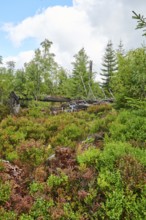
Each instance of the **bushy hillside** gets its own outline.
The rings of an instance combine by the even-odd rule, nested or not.
[[[0,123],[0,219],[5,220],[50,220],[86,220],[107,219],[116,220],[144,220],[146,216],[146,119],[144,110],[124,110],[117,111],[110,105],[101,105],[91,107],[86,111],[67,113],[62,113],[54,116],[49,115],[47,111],[35,110],[31,108],[22,111],[18,116],[4,115]]]

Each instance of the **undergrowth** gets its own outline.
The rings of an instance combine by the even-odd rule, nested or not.
[[[40,220],[56,219],[65,220],[92,220],[96,219],[127,220],[142,220],[146,218],[146,133],[146,120],[141,110],[123,110],[117,111],[110,106],[104,105],[103,106],[90,108],[87,112],[83,111],[70,113],[63,113],[53,116],[47,114],[38,109],[36,113],[31,107],[31,110],[21,112],[18,116],[9,115],[1,120],[0,127],[0,155],[1,159],[0,164],[0,219],[5,220],[31,220],[35,219]]]

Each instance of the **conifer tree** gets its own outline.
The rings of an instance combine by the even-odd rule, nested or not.
[[[73,96],[74,96],[78,98],[80,97],[84,98],[88,96],[89,85],[89,81],[92,80],[92,76],[90,76],[89,71],[89,59],[86,53],[84,48],[83,48],[74,56],[75,60],[72,64],[73,64],[72,82],[73,89],[72,87]]]
[[[120,42],[118,46],[117,53],[123,56],[124,56],[125,52],[124,47],[122,40],[120,40]]]
[[[143,36],[146,36],[146,19],[143,15],[139,14],[135,13],[137,12],[132,11],[134,15],[133,14],[132,18],[137,20],[137,24],[136,29],[143,29]]]
[[[113,75],[116,72],[117,68],[117,61],[116,57],[115,52],[113,49],[113,45],[111,40],[110,40],[107,45],[105,50],[105,54],[103,58],[103,62],[102,64],[103,68],[101,69],[102,73],[101,71],[102,81],[102,86],[104,90],[105,88],[106,94],[110,89],[110,82]]]

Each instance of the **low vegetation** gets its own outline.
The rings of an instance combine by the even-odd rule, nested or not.
[[[41,43],[42,48],[35,51],[35,56],[30,62],[25,64],[24,69],[15,71],[13,62],[9,62],[9,68],[2,65],[2,57],[0,57],[0,178],[0,220],[142,220],[146,219],[146,71],[146,48],[144,47],[125,52],[121,41],[117,52],[113,50],[113,43],[109,41],[104,55],[102,74],[104,83],[100,86],[95,80],[95,76],[92,70],[92,64],[83,47],[74,57],[73,70],[70,74],[56,63],[50,49],[52,43],[47,39]],[[92,100],[98,97],[99,104],[88,107],[86,111],[62,112],[51,115],[48,104],[44,103],[40,104],[38,100],[45,95],[62,96],[74,99]],[[26,99],[18,115],[12,115],[8,107],[9,95],[11,91],[15,91],[19,98]],[[144,18],[134,12],[134,18],[139,20],[138,28],[144,28],[146,23]],[[111,101],[111,95],[115,103],[107,104],[107,96]]]
[[[67,113],[61,113],[54,116],[47,114],[39,108],[40,114],[36,115],[30,114],[30,109],[23,111],[17,116],[9,115],[2,120],[0,124],[0,153],[1,157],[0,166],[0,211],[1,219],[6,220],[13,220],[54,219],[73,219],[77,220],[104,219],[122,220],[145,219],[146,213],[146,154],[146,120],[141,110],[115,110],[112,105],[104,105],[91,107],[86,111]]]

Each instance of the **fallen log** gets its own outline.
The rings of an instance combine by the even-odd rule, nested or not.
[[[49,102],[69,102],[72,100],[70,98],[58,97],[46,96],[46,97],[38,99],[38,101]]]
[[[51,113],[53,114],[57,114],[58,112],[67,111],[71,112],[74,111],[85,110],[91,105],[98,105],[106,103],[109,104],[114,102],[114,99],[112,98],[100,100],[75,100],[68,98],[64,97],[46,96],[45,97],[41,98],[43,97],[38,98],[37,101],[46,102],[58,102],[62,103],[61,107],[54,108],[50,109]],[[12,113],[15,114],[19,113],[19,112],[21,101],[31,101],[35,99],[31,98],[26,98],[28,97],[22,98],[20,97],[15,94],[15,92],[11,92],[9,98],[9,102],[10,108]]]

